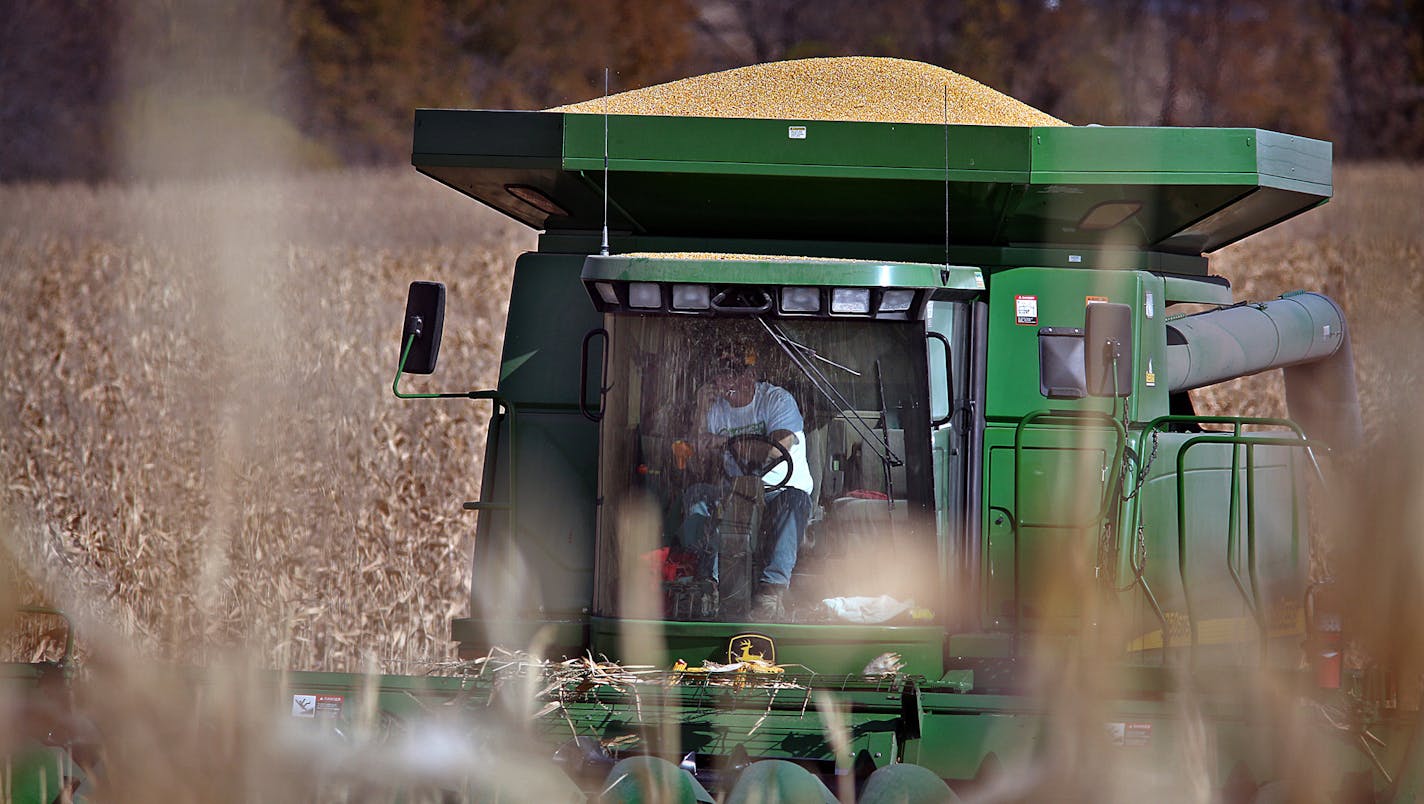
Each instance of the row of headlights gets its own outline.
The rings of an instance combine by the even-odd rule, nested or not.
[[[911,289],[797,287],[765,288],[750,286],[729,286],[717,293],[707,284],[631,282],[622,287],[626,300],[620,298],[620,289],[610,282],[596,281],[593,286],[600,299],[609,307],[625,307],[636,310],[668,310],[691,313],[726,310],[730,307],[742,311],[756,308],[758,299],[768,312],[774,297],[778,313],[792,315],[823,315],[906,317],[913,308],[919,291]],[[726,299],[730,293],[736,301],[728,305]]]

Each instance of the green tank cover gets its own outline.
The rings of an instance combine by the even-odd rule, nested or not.
[[[792,762],[784,760],[763,760],[752,763],[744,770],[726,799],[726,804],[835,804],[838,798],[811,772]]]
[[[650,756],[632,756],[618,762],[609,772],[599,799],[604,804],[643,804],[651,802],[664,802],[680,804],[711,804],[714,800],[705,788],[687,771],[662,758]]]
[[[923,766],[910,764],[891,764],[876,770],[869,778],[859,800],[863,804],[955,804],[961,800],[938,775]]]

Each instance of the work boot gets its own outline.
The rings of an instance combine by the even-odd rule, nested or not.
[[[788,588],[783,585],[763,583],[759,587],[754,599],[750,619],[755,622],[777,622],[783,620],[785,616],[783,598]]]
[[[696,600],[694,614],[692,619],[704,621],[712,621],[718,618],[720,609],[719,600],[719,591],[717,582],[711,579],[705,579],[697,582],[695,589]]]

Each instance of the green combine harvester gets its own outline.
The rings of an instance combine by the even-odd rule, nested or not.
[[[287,673],[281,706],[341,733],[371,710],[392,741],[435,717],[478,737],[479,772],[445,784],[453,798],[558,801],[817,801],[1084,800],[1139,773],[1142,798],[1227,801],[1412,801],[1423,792],[1424,737],[1383,670],[1342,662],[1344,639],[1330,584],[1309,569],[1330,454],[1354,450],[1362,438],[1347,325],[1338,304],[1314,291],[1242,303],[1203,256],[1327,201],[1332,192],[1330,143],[1256,129],[1039,128],[420,109],[415,116],[413,164],[422,173],[541,232],[537,249],[516,259],[497,389],[446,394],[423,387],[436,364],[447,297],[437,282],[411,285],[393,390],[398,396],[483,399],[493,406],[481,487],[469,617],[452,624],[468,673],[438,677]],[[1291,419],[1196,415],[1188,391],[1275,368],[1283,368]],[[52,762],[40,788],[56,791],[63,769]]]
[[[1307,290],[1262,302],[1238,302],[1204,255],[1326,202],[1332,193],[1330,143],[1256,129],[1044,128],[428,110],[416,113],[413,163],[419,171],[541,232],[538,248],[516,260],[498,389],[468,395],[494,402],[482,486],[470,618],[454,621],[453,636],[468,659],[511,648],[659,670],[659,684],[585,682],[553,693],[541,727],[571,777],[614,800],[638,800],[626,787],[674,780],[689,798],[719,789],[740,802],[768,789],[886,801],[934,801],[991,787],[1055,751],[1055,741],[1100,741],[1108,758],[1152,770],[1174,791],[1196,768],[1220,801],[1284,800],[1294,761],[1283,729],[1324,729],[1336,746],[1310,795],[1333,801],[1411,800],[1419,790],[1420,740],[1374,671],[1345,670],[1329,585],[1309,578],[1313,495],[1322,489],[1327,452],[1355,449],[1362,433],[1346,321],[1336,302]],[[1188,391],[1281,367],[1291,419],[1197,416]],[[1044,665],[1073,659],[1112,679],[1094,735],[1057,727]],[[443,315],[443,287],[412,285],[400,359],[405,374],[433,371]],[[1283,714],[1261,706],[1259,676],[1293,702]],[[716,428],[717,411],[772,410]]]

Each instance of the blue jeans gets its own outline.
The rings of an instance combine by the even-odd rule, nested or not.
[[[759,580],[763,583],[788,586],[798,556],[799,543],[808,523],[811,505],[810,494],[789,486],[766,494],[760,533],[762,553],[767,561]],[[695,484],[686,490],[684,497],[685,516],[679,536],[680,546],[698,555],[698,574],[717,579],[717,540],[713,524],[713,507],[726,491],[722,485]]]

